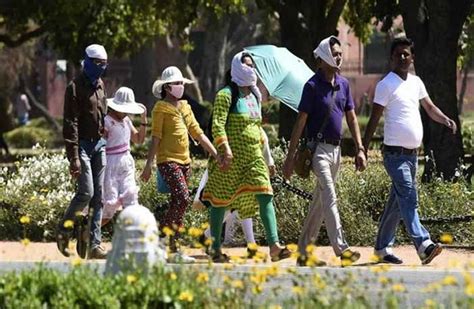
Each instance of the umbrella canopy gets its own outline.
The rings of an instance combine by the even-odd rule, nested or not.
[[[304,85],[315,73],[305,64],[305,62],[293,54],[288,49],[281,47],[277,47],[273,45],[257,45],[244,48],[246,52],[250,53],[255,62],[257,74],[267,89],[270,95],[288,106],[293,110],[297,111],[301,98]]]

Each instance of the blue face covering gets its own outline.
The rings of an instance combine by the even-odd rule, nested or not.
[[[97,86],[98,81],[101,76],[102,76],[107,66],[106,64],[103,65],[94,63],[93,60],[86,55],[84,61],[83,66],[83,70],[85,74],[94,86]]]

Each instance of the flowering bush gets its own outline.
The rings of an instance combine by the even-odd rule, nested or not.
[[[54,230],[56,224],[71,200],[74,194],[74,185],[68,173],[68,162],[63,153],[57,154],[49,154],[43,149],[39,148],[40,152],[38,156],[26,158],[20,162],[15,162],[15,171],[11,172],[5,167],[0,170],[0,202],[4,211],[2,213],[9,212],[17,217],[14,222],[0,218],[0,227],[5,229],[7,224],[19,224],[18,219],[22,216],[27,216],[36,231],[29,236],[36,239],[51,235]],[[7,235],[0,233],[3,236],[16,238],[22,235]]]
[[[47,154],[43,149],[37,157],[29,158],[17,163],[14,172],[4,168],[0,172],[0,237],[7,239],[18,239],[24,237],[24,230],[19,220],[23,216],[29,216],[30,224],[24,224],[27,228],[27,236],[33,240],[51,240],[55,226],[74,194],[74,185],[68,174],[68,163],[63,154]],[[390,180],[380,162],[381,156],[375,152],[371,156],[371,160],[367,170],[361,173],[354,171],[352,158],[344,158],[337,182],[340,215],[348,242],[352,245],[372,245],[377,231],[378,221],[386,202],[390,186]],[[464,182],[452,183],[436,179],[430,184],[419,184],[420,217],[425,218],[449,218],[469,215],[473,214],[473,193]],[[280,238],[287,243],[296,243],[309,207],[310,202],[276,185],[274,189],[274,198]],[[469,222],[425,224],[435,240],[441,240],[442,235],[449,234],[456,244],[471,244],[474,237],[474,221]],[[139,202],[149,208],[160,218],[168,208],[167,201],[169,195],[157,193],[154,175],[147,184],[139,181]],[[206,211],[196,211],[188,209],[185,218],[185,227],[199,227],[206,223],[208,218]],[[190,182],[190,189],[196,188],[206,167],[206,160],[194,160]],[[308,192],[313,192],[315,180],[312,174],[309,179],[292,178],[292,184]],[[255,232],[258,242],[265,243],[264,230],[258,218],[255,222]],[[281,167],[285,154],[281,148],[275,147],[273,153],[277,167]],[[399,243],[410,242],[401,226],[397,239]],[[329,243],[323,228],[317,244],[325,245]],[[143,168],[143,160],[137,160],[137,179]]]
[[[50,269],[41,266],[36,269],[20,272],[13,272],[0,275],[0,308],[68,308],[72,307],[83,308],[253,308],[401,308],[409,306],[410,302],[406,285],[391,278],[388,265],[372,266],[363,272],[349,271],[338,274],[307,269],[303,271],[293,268],[280,268],[276,265],[269,267],[256,266],[246,270],[236,269],[235,265],[227,264],[222,267],[206,266],[190,267],[182,266],[170,267],[156,266],[148,274],[138,271],[128,271],[115,276],[104,276],[89,267],[82,267],[80,262],[74,262],[72,268],[68,273]],[[434,281],[423,289],[422,299],[425,299],[426,308],[443,307],[447,304],[460,308],[471,308],[474,304],[474,279],[467,268],[462,277],[447,274],[442,280]]]

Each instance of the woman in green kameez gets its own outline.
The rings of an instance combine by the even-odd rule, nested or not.
[[[240,52],[232,60],[231,72],[232,82],[217,93],[214,104],[212,124],[212,133],[214,144],[223,158],[221,166],[214,159],[209,161],[209,178],[202,195],[202,200],[208,207],[210,214],[210,226],[213,239],[212,248],[212,258],[214,262],[225,262],[229,260],[227,255],[221,253],[221,243],[220,238],[225,210],[230,206],[238,211],[243,218],[249,217],[258,210],[263,223],[272,261],[277,261],[289,257],[291,253],[286,247],[282,247],[279,243],[275,213],[273,205],[273,193],[266,164],[262,152],[262,146],[263,140],[261,122],[261,95],[256,85],[257,79],[251,55]],[[258,203],[241,202],[247,200],[254,198]]]

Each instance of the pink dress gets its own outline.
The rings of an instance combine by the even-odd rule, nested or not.
[[[135,163],[133,158],[130,153],[130,140],[133,124],[128,116],[119,121],[107,115],[104,120],[104,127],[107,133],[106,154],[106,163],[104,184],[103,197],[104,208],[103,211],[103,218],[108,219],[112,218],[117,210],[123,207],[137,203],[138,189],[135,178]]]

